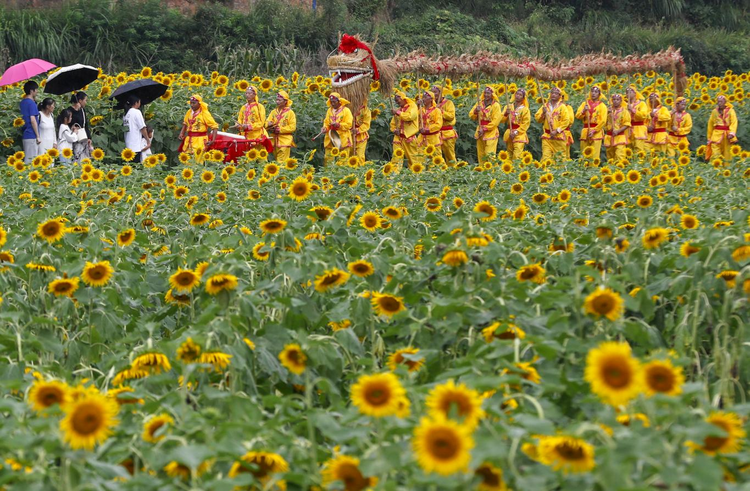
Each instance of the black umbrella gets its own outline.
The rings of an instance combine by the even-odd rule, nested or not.
[[[114,93],[110,96],[110,99],[116,99],[118,102],[114,109],[124,109],[127,98],[131,95],[135,95],[139,97],[144,105],[152,102],[164,94],[168,90],[168,86],[154,81],[150,79],[140,79],[125,84],[117,88]]]
[[[97,79],[99,72],[97,68],[90,66],[79,64],[64,67],[54,73],[48,77],[45,87],[44,92],[57,95],[61,95],[67,93],[80,89]]]

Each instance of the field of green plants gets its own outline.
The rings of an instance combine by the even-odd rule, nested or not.
[[[746,143],[748,73],[691,77],[688,96],[695,122],[691,149],[671,158],[633,156],[627,163],[609,164],[591,159],[540,163],[537,141],[523,160],[475,164],[468,112],[477,95],[474,80],[437,80],[450,86],[459,114],[459,163],[453,167],[440,162],[411,170],[389,156],[388,103],[374,93],[370,162],[351,167],[346,160],[322,169],[311,137],[320,129],[330,80],[301,77],[246,81],[191,73],[167,75],[144,70],[138,74],[103,75],[89,87],[96,160],[61,166],[54,152],[24,166],[14,121],[21,88],[11,87],[0,94],[3,165],[0,178],[0,488],[11,490],[277,489],[298,490],[724,490],[750,490],[750,454],[746,442],[749,373],[746,331],[750,318],[750,169],[747,151],[735,146],[732,162],[704,162],[705,123],[717,93],[728,93],[740,120],[739,143]],[[176,152],[176,134],[190,94],[201,93],[221,125],[232,125],[247,82],[258,86],[268,109],[279,86],[290,92],[298,118],[297,148],[288,162],[275,163],[257,154],[227,167],[213,154],[202,166]],[[123,161],[120,114],[109,112],[106,97],[120,84],[137,77],[155,77],[172,85],[167,95],[143,111],[156,127],[159,154],[147,165]],[[613,93],[629,83],[670,96],[670,76],[644,74],[607,81]],[[577,107],[593,80],[567,83],[572,105]],[[525,79],[534,112],[549,87]],[[400,84],[410,94],[426,82],[414,77]]]

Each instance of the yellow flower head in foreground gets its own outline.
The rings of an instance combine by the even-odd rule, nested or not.
[[[717,411],[711,413],[705,420],[706,422],[716,426],[718,430],[715,435],[706,436],[701,444],[690,441],[686,444],[694,450],[699,450],[709,455],[726,454],[730,454],[738,452],[742,445],[742,439],[746,436],[746,432],[743,428],[743,423],[741,418],[737,414],[730,412],[721,412]]]
[[[70,397],[68,396],[70,388],[66,383],[55,380],[46,381],[42,380],[36,380],[32,385],[28,394],[28,402],[35,411],[39,412],[55,405],[64,406]]]
[[[279,219],[269,219],[263,221],[259,224],[259,228],[265,233],[272,234],[277,234],[281,232],[286,228],[287,222],[283,220]]]
[[[537,449],[539,461],[544,464],[549,466],[556,470],[562,470],[565,474],[572,473],[583,473],[591,471],[595,467],[594,452],[594,447],[581,439],[567,436],[545,436],[540,439]]]
[[[131,228],[118,233],[117,238],[117,243],[119,247],[126,247],[132,244],[135,239],[136,235],[135,230]]]
[[[507,485],[504,483],[502,469],[489,463],[484,463],[475,470],[475,475],[480,477],[481,481],[477,487],[477,491],[508,491]]]
[[[180,293],[188,293],[200,284],[200,276],[192,270],[186,269],[178,269],[178,271],[169,277],[169,284],[173,290]]]
[[[238,281],[236,276],[229,274],[215,274],[208,279],[205,286],[206,292],[211,295],[215,295],[224,290],[228,291],[237,289]]]
[[[682,393],[682,386],[685,381],[682,367],[674,366],[669,358],[664,360],[653,360],[643,365],[643,369],[644,385],[646,393],[650,396],[657,394],[661,394],[675,396]]]
[[[324,292],[344,284],[348,281],[350,274],[337,268],[333,268],[332,270],[327,270],[322,274],[315,277],[315,290],[319,292]]]
[[[171,370],[171,365],[166,355],[156,352],[149,352],[138,356],[133,361],[131,365],[131,370],[146,372],[150,374],[157,374],[162,372]]]
[[[596,290],[586,297],[584,304],[584,310],[586,314],[591,314],[596,318],[605,317],[612,321],[616,320],[623,315],[624,307],[624,303],[620,295],[616,292],[608,288],[601,287]]]
[[[400,400],[406,398],[406,392],[399,380],[393,373],[381,373],[370,375],[361,375],[351,389],[351,398],[352,402],[359,410],[363,414],[375,417],[382,417],[395,415],[398,413]]]
[[[108,261],[102,261],[95,263],[87,262],[82,272],[81,277],[85,284],[89,286],[98,287],[106,285],[110,280],[114,272],[114,270]]]
[[[289,191],[288,196],[293,199],[297,201],[302,201],[309,197],[312,192],[312,187],[310,183],[304,177],[300,176],[293,181],[289,187]]]
[[[535,283],[542,284],[546,282],[546,278],[545,276],[546,270],[542,267],[540,263],[533,263],[535,264],[526,265],[522,267],[517,271],[516,275],[516,279],[521,282],[530,281]]]
[[[643,375],[642,368],[638,360],[632,356],[630,346],[624,342],[604,342],[597,347],[589,351],[586,361],[585,374],[584,378],[590,384],[592,392],[599,396],[604,402],[613,406],[625,405],[637,396],[643,389]]]
[[[468,468],[471,458],[470,450],[475,446],[469,428],[456,422],[442,418],[433,419],[429,418],[422,418],[419,425],[415,430],[412,441],[413,449],[420,467],[427,473],[435,472],[442,475],[449,475],[459,472],[465,472]]]
[[[397,314],[402,311],[407,310],[403,302],[403,297],[399,297],[384,293],[373,292],[371,300],[372,306],[376,314],[388,317],[389,318]]]
[[[460,423],[472,430],[478,426],[479,422],[485,415],[485,411],[481,408],[483,399],[480,393],[474,389],[470,389],[463,383],[457,385],[451,380],[446,383],[434,387],[428,396],[425,403],[431,417],[449,418],[453,414],[457,415]]]
[[[363,260],[358,260],[348,264],[348,269],[350,273],[356,276],[361,277],[366,277],[371,275],[374,273],[374,269],[373,265],[369,261]]]
[[[658,227],[647,230],[644,234],[642,240],[643,246],[647,249],[654,249],[658,247],[669,238],[669,229]]]
[[[409,372],[418,371],[424,363],[424,360],[420,357],[423,355],[419,355],[420,359],[416,360],[407,359],[404,355],[415,357],[419,353],[419,349],[411,347],[403,348],[396,351],[389,356],[388,363],[389,368],[394,371],[401,365],[405,365],[408,369]]]
[[[53,294],[57,297],[63,296],[72,297],[75,292],[79,287],[80,278],[76,277],[70,278],[59,278],[49,283],[48,288],[48,292]]]
[[[470,260],[466,252],[461,250],[449,250],[443,255],[442,262],[447,265],[451,267],[457,267],[465,264]]]
[[[279,359],[282,365],[288,369],[291,372],[300,376],[305,371],[306,367],[307,356],[305,354],[299,344],[293,343],[295,344],[287,344],[279,355]]]
[[[169,415],[165,413],[150,418],[144,423],[142,437],[147,442],[155,443],[163,439],[168,426],[174,424],[174,419]],[[157,435],[160,429],[161,433]]]
[[[229,365],[231,361],[232,355],[227,354],[220,351],[211,351],[202,353],[199,358],[197,363],[212,365],[211,370],[218,372],[223,372]]]
[[[344,483],[344,491],[362,491],[378,484],[378,478],[374,477],[365,478],[359,468],[359,459],[345,455],[339,455],[327,461],[321,473],[323,486],[327,486],[337,481]]]
[[[497,210],[495,206],[486,201],[481,201],[475,205],[473,211],[476,213],[481,213],[487,215],[482,217],[481,216],[481,220],[486,222],[494,220],[497,216]]]
[[[183,342],[177,350],[177,359],[182,361],[186,363],[192,363],[198,360],[201,352],[201,346],[193,341],[190,337]]]
[[[236,477],[243,473],[250,473],[263,484],[267,481],[276,473],[283,473],[289,471],[289,466],[285,459],[276,453],[251,451],[241,457],[239,461],[235,461],[228,474],[230,478]],[[284,481],[277,481],[277,484],[282,484]]]
[[[112,433],[112,429],[119,423],[116,418],[119,408],[117,402],[94,390],[87,390],[78,399],[65,405],[65,417],[59,422],[64,441],[68,443],[72,449],[81,449],[92,450],[99,443],[106,441]]]

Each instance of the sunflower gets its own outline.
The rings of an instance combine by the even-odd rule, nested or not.
[[[50,244],[60,240],[65,234],[65,229],[63,221],[58,218],[49,220],[38,225],[37,230],[37,236],[45,240]],[[0,235],[0,246],[5,243],[4,239],[7,235],[4,230]]]
[[[361,277],[366,277],[371,275],[374,273],[374,269],[373,265],[369,261],[363,260],[358,260],[348,264],[348,269],[350,273],[356,276]]]
[[[332,459],[328,460],[325,464],[321,472],[323,486],[327,486],[335,482],[339,482],[343,483],[343,491],[362,491],[377,485],[379,478],[373,477],[365,478],[359,468],[360,459],[344,455],[337,455]]]
[[[682,393],[682,386],[685,382],[682,367],[675,367],[669,358],[664,360],[653,360],[643,365],[643,374],[644,386],[646,394],[650,396],[657,394],[662,394],[674,396],[678,395]]]
[[[292,344],[287,344],[279,355],[278,357],[282,365],[288,369],[291,372],[297,375],[301,375],[305,371],[306,367],[307,356],[302,350],[299,344],[294,343]]]
[[[142,437],[145,442],[156,443],[163,439],[169,426],[174,424],[174,420],[169,414],[163,413],[150,418],[144,422]]]
[[[266,247],[266,242],[259,242],[252,248],[252,254],[255,259],[261,261],[267,261],[270,256],[270,250],[262,251],[262,249]],[[273,242],[270,247],[273,247]]]
[[[282,232],[286,226],[287,222],[283,220],[279,219],[268,219],[263,221],[259,224],[259,228],[265,233],[270,234],[277,234]]]
[[[118,233],[116,240],[119,247],[126,247],[132,244],[135,239],[136,235],[135,230],[131,228]]]
[[[329,290],[342,285],[348,281],[350,274],[337,268],[332,268],[334,269],[324,271],[324,273],[316,276],[314,284],[315,284],[315,290],[319,292],[325,292]]]
[[[279,172],[280,168],[277,164],[272,162],[265,165],[264,168],[263,172],[268,175],[272,177],[275,177]]]
[[[415,174],[420,174],[425,170],[424,166],[421,163],[417,162],[412,165],[409,168],[410,171]]]
[[[201,180],[205,183],[210,183],[214,181],[215,177],[215,173],[209,170],[206,170],[202,172],[201,176]]]
[[[158,374],[162,372],[171,370],[171,365],[167,356],[158,352],[147,352],[136,357],[131,364],[131,369],[136,371],[143,372],[150,374]]]
[[[732,253],[732,257],[735,261],[739,263],[750,259],[750,245],[743,245],[736,248]]]
[[[300,176],[293,181],[289,187],[289,191],[288,196],[293,199],[297,201],[302,201],[306,199],[311,195],[312,191],[312,187],[310,183],[304,177]]]
[[[403,302],[403,297],[399,297],[384,293],[373,292],[371,300],[372,307],[377,315],[385,316],[389,318],[397,314],[402,311],[407,310]]]
[[[434,387],[429,394],[425,402],[430,416],[436,418],[449,418],[453,415],[457,416],[460,423],[464,426],[471,430],[475,429],[478,425],[480,420],[485,416],[485,412],[481,407],[483,402],[483,398],[479,392],[473,389],[469,389],[464,383],[457,385],[450,379],[447,383]]]
[[[370,232],[375,232],[381,227],[382,223],[381,218],[378,213],[374,212],[367,212],[360,218],[360,222],[361,226]]]
[[[239,281],[236,276],[229,274],[215,274],[206,281],[205,289],[208,294],[215,295],[224,290],[228,291],[236,289]]]
[[[642,391],[643,379],[643,374],[641,366],[638,360],[632,356],[630,346],[623,342],[603,342],[596,348],[590,350],[587,356],[585,371],[585,379],[591,386],[592,392],[599,396],[605,403],[615,406],[625,405]]]
[[[570,200],[571,196],[571,192],[567,189],[563,189],[558,195],[557,198],[559,202],[566,203]],[[521,186],[521,190],[523,189]]]
[[[471,458],[470,450],[475,446],[469,428],[453,421],[442,418],[433,419],[429,418],[422,418],[419,425],[415,430],[412,442],[413,449],[420,467],[427,473],[435,472],[442,475],[449,475],[459,472],[465,472],[468,468]]]
[[[556,470],[562,470],[565,474],[572,473],[583,473],[591,471],[595,467],[594,454],[594,447],[581,439],[561,435],[559,436],[547,436],[541,437],[537,448],[538,456],[540,462],[551,467]]]
[[[395,415],[399,409],[399,401],[406,398],[406,392],[397,377],[391,373],[379,373],[381,374],[363,375],[359,377],[356,383],[352,385],[350,397],[353,404],[359,409],[360,413],[370,416],[377,417],[382,417]]]
[[[199,226],[207,224],[210,220],[210,215],[203,213],[197,213],[192,216],[190,220],[190,224],[194,226]]]
[[[637,170],[633,169],[628,172],[626,176],[628,182],[632,184],[637,184],[641,179],[641,173]]]
[[[208,352],[205,352],[201,354],[197,362],[203,364],[212,365],[211,370],[218,372],[223,372],[230,365],[231,361],[232,355],[227,354],[220,351],[212,351]]]
[[[271,479],[275,473],[283,473],[289,471],[289,466],[285,459],[276,453],[251,451],[241,457],[240,460],[234,462],[228,474],[229,478],[234,478],[244,473],[251,473],[259,482],[264,483]],[[284,481],[276,481],[281,486],[285,486],[281,489],[286,489]],[[265,489],[269,488],[261,486]]]
[[[200,284],[200,276],[190,269],[184,269],[180,268],[177,272],[170,276],[169,283],[173,290],[183,294],[191,292],[196,287]]]
[[[48,381],[40,380],[36,380],[32,385],[28,394],[28,402],[36,412],[40,412],[54,405],[64,406],[68,400],[70,387],[66,383],[55,380]]]
[[[124,148],[121,153],[121,157],[124,161],[128,162],[132,161],[135,157],[135,153],[132,149],[128,148]]]
[[[193,474],[193,470],[188,466],[176,461],[172,461],[162,468],[168,476],[173,478],[178,477],[185,481],[189,480]],[[206,472],[210,468],[211,462],[209,461],[204,461],[195,468],[195,475],[199,476]]]
[[[736,285],[736,278],[739,274],[739,271],[731,270],[725,270],[716,275],[716,279],[721,279],[725,281],[727,288],[734,288]]]
[[[638,197],[636,202],[639,207],[646,208],[652,205],[653,203],[653,198],[647,195],[643,195]]]
[[[495,206],[486,201],[479,201],[472,210],[476,213],[480,213],[486,215],[481,217],[481,221],[485,221],[486,222],[494,220],[497,216],[497,210]]]
[[[700,247],[694,246],[689,243],[691,242],[685,242],[680,248],[680,254],[684,257],[689,257],[694,254],[700,251]]]
[[[103,150],[99,148],[95,148],[91,153],[91,157],[95,160],[100,161],[104,158],[105,154]],[[131,159],[129,160],[132,160],[132,156]]]
[[[584,304],[584,312],[592,315],[596,318],[605,317],[612,321],[617,320],[623,314],[623,301],[618,293],[608,288],[601,287],[596,290],[586,297]]]
[[[195,362],[199,358],[201,351],[201,346],[193,341],[192,338],[189,337],[180,345],[176,352],[177,358],[185,363],[191,363]]]
[[[642,238],[642,242],[643,246],[647,249],[653,249],[657,248],[664,242],[668,240],[669,234],[669,230],[661,227],[655,227],[657,228],[648,229],[644,234]]]
[[[62,433],[64,441],[68,443],[72,449],[80,449],[93,450],[97,443],[102,443],[108,439],[118,422],[116,418],[119,408],[116,402],[95,390],[87,390],[78,399],[64,406],[65,416],[60,422],[59,426]]]
[[[388,363],[389,368],[394,372],[401,365],[405,365],[408,369],[409,372],[414,372],[419,370],[423,366],[424,362],[422,355],[416,356],[419,352],[419,349],[411,347],[403,348],[396,351],[389,356]],[[404,355],[408,356],[409,358],[405,357]],[[410,358],[417,358],[416,360]]]
[[[687,214],[683,214],[681,217],[681,225],[683,229],[695,229],[699,226],[700,222],[696,216]]]
[[[467,253],[461,250],[456,249],[450,250],[445,253],[442,258],[442,262],[447,265],[451,267],[457,267],[466,264],[469,260]]]
[[[705,437],[702,444],[690,441],[686,443],[692,450],[699,450],[709,455],[726,454],[730,454],[738,452],[742,445],[742,439],[746,436],[746,432],[743,428],[743,423],[741,418],[736,413],[716,411],[710,414],[704,421],[716,427],[721,431],[716,434]]]
[[[332,215],[334,210],[332,208],[325,206],[315,206],[310,211],[314,212],[318,220],[324,221],[328,219]]]
[[[489,463],[482,463],[475,471],[475,476],[478,476],[481,480],[477,488],[477,491],[509,491],[503,479],[502,469]]]
[[[533,263],[535,264],[526,265],[522,267],[517,271],[516,275],[516,279],[521,282],[530,281],[540,284],[546,283],[546,270],[542,267],[540,263]]]
[[[94,287],[100,287],[106,285],[110,280],[114,272],[114,270],[108,261],[101,261],[96,263],[92,263],[87,261],[81,274],[81,278],[86,285]]]
[[[69,278],[65,277],[63,278],[59,278],[49,283],[48,288],[48,292],[53,294],[57,297],[66,296],[71,298],[75,292],[79,287],[79,283],[80,279],[77,277]]]
[[[169,289],[165,295],[165,302],[170,303],[176,303],[179,307],[190,305],[190,300],[191,300],[189,295],[183,294],[173,293],[172,289]]]

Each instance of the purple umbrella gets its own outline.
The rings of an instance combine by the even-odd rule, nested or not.
[[[48,71],[56,67],[57,66],[44,60],[33,58],[9,67],[0,78],[0,86],[10,85],[14,83],[29,79],[35,76]]]

